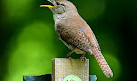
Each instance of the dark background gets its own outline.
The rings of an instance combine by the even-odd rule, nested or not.
[[[39,8],[40,4],[51,4],[44,0],[1,0],[0,3],[0,81],[22,81],[22,76],[31,74],[36,75],[47,74],[51,74],[51,66],[52,68],[51,60],[57,57],[61,58],[65,57],[70,50],[59,40],[54,29],[54,23],[51,11],[47,8]],[[97,38],[104,56],[112,69],[114,73],[114,77],[109,79],[104,76],[96,61],[94,57],[87,55],[90,60],[90,75],[97,75],[99,81],[131,81],[135,79],[137,70],[136,64],[137,36],[137,0],[69,0],[76,5],[80,15],[84,18],[91,27],[95,34]],[[80,55],[73,54],[71,58],[79,58]]]

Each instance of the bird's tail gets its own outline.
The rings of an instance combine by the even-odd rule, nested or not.
[[[93,54],[97,61],[99,65],[103,72],[108,78],[113,77],[113,73],[111,69],[105,59],[101,52],[102,51],[97,50],[99,49],[94,48],[91,52]]]

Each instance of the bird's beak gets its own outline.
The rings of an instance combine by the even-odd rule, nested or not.
[[[51,9],[55,9],[53,8],[56,6],[56,2],[53,0],[46,0],[48,1],[54,5],[54,6],[48,5],[40,5],[40,7],[47,7]]]
[[[40,5],[40,7],[47,7],[51,9],[55,8],[53,7],[55,6],[47,5]]]

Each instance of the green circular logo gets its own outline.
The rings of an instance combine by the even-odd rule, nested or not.
[[[69,76],[65,77],[63,81],[81,81],[81,80],[78,76],[72,75],[67,75]]]

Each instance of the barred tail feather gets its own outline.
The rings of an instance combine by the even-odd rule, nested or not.
[[[113,77],[113,73],[111,69],[105,59],[101,52],[102,51],[97,50],[99,49],[93,48],[95,49],[92,49],[91,53],[93,54],[97,61],[99,65],[103,72],[108,78]]]

